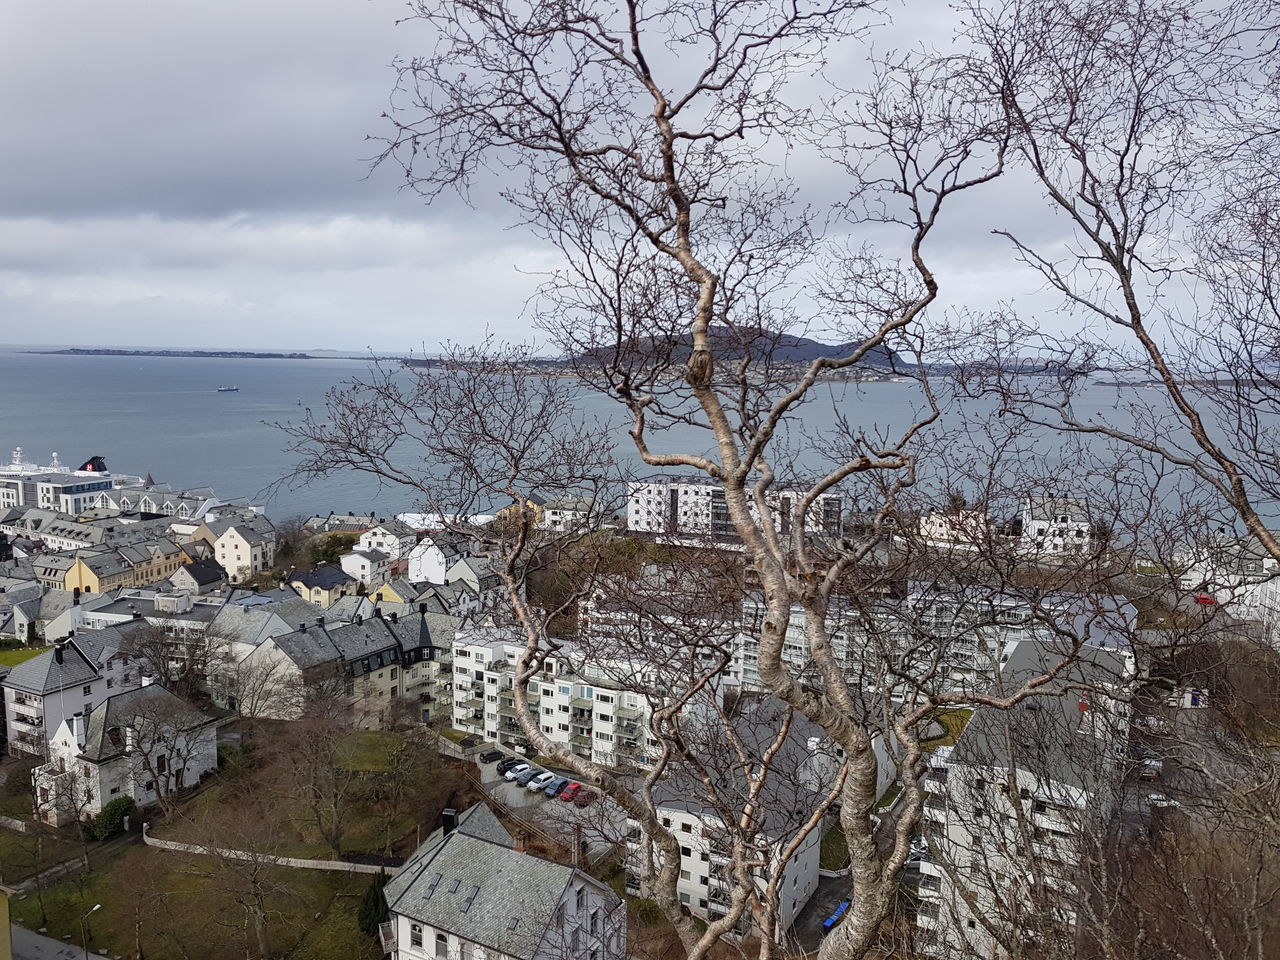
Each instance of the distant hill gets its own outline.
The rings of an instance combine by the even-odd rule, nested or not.
[[[783,333],[775,333],[755,328],[731,330],[722,327],[712,329],[713,348],[721,356],[742,356],[747,350],[754,359],[762,359],[770,355],[776,362],[805,363],[820,357],[840,357],[849,354],[856,345],[852,343],[838,344],[823,343],[806,337]],[[862,360],[862,366],[881,368],[910,366],[915,364],[906,363],[891,349],[882,345],[871,349]],[[644,338],[636,343],[637,352],[647,353],[655,350],[659,344],[652,338]],[[690,350],[687,338],[683,338],[675,348],[678,356],[686,356]]]

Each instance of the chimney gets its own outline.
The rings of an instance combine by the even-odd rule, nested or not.
[[[307,633],[307,627],[305,621],[299,624],[298,631],[302,633]]]
[[[54,659],[56,664],[61,665],[64,663],[64,655],[63,651],[64,645],[62,641],[59,641],[54,643]]]
[[[154,678],[148,675],[144,674],[140,676],[140,687],[146,687],[150,685],[154,682]]]
[[[513,850],[518,853],[526,853],[526,845],[524,832],[518,830],[515,834]]]
[[[72,606],[78,606],[80,602],[81,589],[77,587],[73,589],[73,593]]]
[[[257,594],[259,591],[259,585],[255,583],[251,586],[251,590],[253,594]]]
[[[380,606],[375,606],[374,610],[374,614],[377,618],[381,619],[383,616]]]
[[[323,627],[325,624],[325,617],[321,616],[317,618],[316,623],[317,627]]]
[[[358,612],[355,616],[355,623],[360,626],[363,622],[363,615]]]
[[[398,623],[398,613],[393,611],[390,615],[390,619],[393,624]]]
[[[420,615],[425,615],[427,611],[427,602],[420,602],[418,605],[418,611]]]
[[[458,813],[456,809],[450,807],[443,810],[441,816],[441,825],[443,833],[446,837],[456,830],[458,823]]]
[[[81,712],[76,712],[71,719],[71,726],[74,738],[79,748],[83,748],[85,744],[85,718]]]

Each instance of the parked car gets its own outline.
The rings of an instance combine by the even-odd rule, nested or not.
[[[1201,593],[1194,596],[1194,602],[1199,605],[1203,605],[1207,606],[1212,605],[1217,605],[1217,600],[1212,594]]]
[[[1160,793],[1152,793],[1147,796],[1147,800],[1151,807],[1156,808],[1174,808],[1182,806],[1178,801],[1171,799],[1165,795]]]
[[[490,750],[480,754],[479,758],[480,762],[486,764],[502,759],[507,756],[500,750]]]
[[[559,798],[563,801],[572,802],[583,789],[582,784],[577,782],[571,782],[561,793]]]
[[[1145,780],[1156,780],[1160,777],[1163,767],[1163,761],[1156,759],[1147,759],[1142,761],[1139,772],[1140,779]]]
[[[504,775],[514,767],[523,762],[518,757],[510,757],[499,762],[496,768],[497,772]]]
[[[545,790],[545,795],[550,798],[556,798],[571,782],[568,778],[558,777],[546,785]]]
[[[546,772],[535,766],[529,766],[529,768],[518,774],[514,779],[514,783],[521,787],[525,787],[535,778]]]
[[[526,787],[530,791],[536,791],[543,790],[551,783],[558,779],[557,775],[544,771],[530,779]]]
[[[597,797],[596,793],[589,789],[581,789],[575,796],[573,801],[576,806],[585,807],[594,802]]]
[[[520,762],[508,769],[504,774],[506,781],[514,781],[523,774],[533,769],[529,763]]]

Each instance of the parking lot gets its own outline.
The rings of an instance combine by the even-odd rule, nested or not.
[[[530,791],[506,780],[496,769],[498,763],[480,764],[477,757],[476,763],[482,787],[493,800],[516,816],[534,821],[539,828],[560,836],[567,842],[571,842],[576,832],[587,843],[589,858],[594,859],[605,852],[620,840],[625,830],[625,813],[602,797],[584,808],[557,798],[547,798],[543,791]],[[553,767],[535,763],[540,768],[575,781],[575,776],[566,771],[560,771]]]

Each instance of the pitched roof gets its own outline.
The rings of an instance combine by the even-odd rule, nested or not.
[[[337,565],[326,564],[306,572],[297,571],[289,575],[289,583],[299,582],[308,590],[318,587],[327,590],[332,589],[346,583],[354,582],[354,579]]]
[[[188,574],[198,586],[207,586],[221,582],[226,579],[226,574],[222,567],[215,561],[211,560],[199,560],[183,565],[180,569]]]
[[[438,829],[415,853],[383,890],[390,911],[457,934],[461,938],[521,960],[533,960],[572,881],[581,880],[614,905],[619,900],[613,892],[574,868],[511,849],[513,840],[485,805],[479,804],[464,812],[455,831],[447,835]]]
[[[46,651],[14,667],[4,681],[4,686],[41,696],[71,687],[88,683],[98,678],[98,671],[74,641],[61,645],[61,663],[59,663],[57,648]]]
[[[92,762],[100,762],[126,753],[125,740],[120,731],[124,728],[136,725],[140,716],[144,725],[152,728],[160,724],[184,730],[214,722],[214,718],[195,709],[158,684],[150,684],[111,696],[96,706],[87,719],[85,730],[85,743],[80,754]]]

